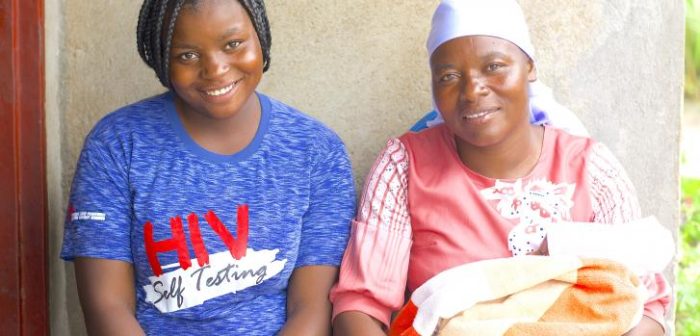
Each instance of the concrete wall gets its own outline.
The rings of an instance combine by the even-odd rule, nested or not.
[[[683,0],[523,0],[537,52],[540,78],[554,88],[556,96],[578,114],[595,137],[609,145],[625,166],[637,187],[645,214],[655,214],[665,225],[675,230],[679,222],[678,163],[683,55]],[[359,184],[387,137],[400,134],[430,107],[429,74],[424,46],[431,13],[438,1],[349,0],[269,0],[267,4],[273,33],[272,66],[260,86],[261,90],[318,118],[336,130],[348,145]],[[65,202],[77,157],[84,137],[96,120],[116,107],[162,91],[155,76],[139,59],[135,45],[135,27],[140,1],[133,0],[72,1],[46,0],[47,73],[48,175],[50,207],[50,291],[52,335],[84,335],[71,264],[59,260]]]

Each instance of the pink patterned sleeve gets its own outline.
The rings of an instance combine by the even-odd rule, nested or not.
[[[591,197],[591,203],[593,207],[594,217],[593,221],[597,223],[619,224],[629,222],[641,218],[641,210],[635,189],[621,164],[607,147],[601,143],[595,143],[591,151],[587,168],[587,177],[590,185]],[[665,327],[665,316],[669,309],[671,296],[670,287],[663,275],[658,273],[644,275],[640,277],[650,295],[645,304],[644,315],[653,319]]]
[[[594,222],[603,223],[624,223],[641,217],[641,210],[634,186],[620,163],[606,146],[601,143],[595,143],[591,151],[587,168],[587,176],[589,181],[592,205],[594,214]]]
[[[404,145],[397,139],[391,139],[379,156],[366,180],[357,215],[353,222],[351,236],[342,261],[338,284],[332,289],[330,298],[333,304],[333,318],[344,311],[358,311],[368,314],[386,325],[390,322],[391,313],[403,306],[410,250],[412,241],[407,195],[407,172],[409,161]]]

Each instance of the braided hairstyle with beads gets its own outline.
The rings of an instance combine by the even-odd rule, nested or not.
[[[144,0],[139,15],[137,27],[137,45],[139,54],[145,63],[154,70],[163,86],[170,88],[170,79],[169,72],[171,43],[176,20],[183,6],[187,4],[195,5],[200,1],[207,0]],[[255,28],[261,46],[263,57],[263,72],[268,70],[270,63],[270,57],[271,37],[268,20],[265,9],[264,0],[236,0],[245,8]]]

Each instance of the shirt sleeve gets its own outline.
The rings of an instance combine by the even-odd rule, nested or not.
[[[591,203],[593,207],[594,217],[593,221],[598,223],[619,224],[630,222],[641,217],[641,210],[635,189],[621,164],[607,147],[601,143],[595,143],[591,151],[587,168],[587,176],[590,183],[591,197]],[[665,327],[664,317],[670,308],[670,287],[662,274],[658,273],[648,273],[640,277],[647,289],[649,296],[645,304],[644,315],[655,320]],[[634,236],[633,232],[628,236]]]
[[[64,237],[61,257],[66,260],[71,260],[77,257],[87,257],[111,259],[132,262],[130,235],[131,215],[131,207],[128,183],[128,163],[127,156],[116,133],[110,131],[104,119],[87,137],[79,158],[72,184],[64,230]]]
[[[359,311],[367,314],[388,326],[392,312],[397,310],[403,305],[412,237],[408,207],[407,192],[407,173],[409,162],[405,148],[399,140],[391,139],[374,164],[367,178],[356,218],[353,222],[350,239],[342,262],[338,284],[331,290],[331,300],[334,306],[333,318],[344,311]]]
[[[592,147],[587,168],[587,176],[590,186],[591,202],[594,214],[594,222],[603,223],[624,223],[641,217],[641,210],[635,189],[621,164],[607,147],[601,143],[595,143]]]
[[[299,252],[295,267],[299,267],[311,265],[329,265],[336,266],[340,264],[350,231],[350,223],[355,210],[356,197],[351,164],[345,147],[341,140],[334,133],[328,135],[327,140],[317,144],[315,157],[310,174],[310,192],[309,207],[303,217],[302,229]]]

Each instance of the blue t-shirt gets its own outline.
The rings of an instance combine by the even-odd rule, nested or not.
[[[86,139],[73,181],[61,257],[68,260],[81,256],[125,261],[133,264],[136,282],[137,318],[147,334],[256,335],[274,335],[286,321],[286,294],[289,278],[295,268],[308,265],[339,265],[349,234],[349,225],[355,209],[355,194],[350,162],[344,145],[337,135],[319,122],[280,102],[258,93],[262,109],[261,121],[253,141],[243,150],[233,155],[221,155],[204,150],[189,137],[176,113],[172,94],[166,93],[122,108],[108,115],[97,124]]]

